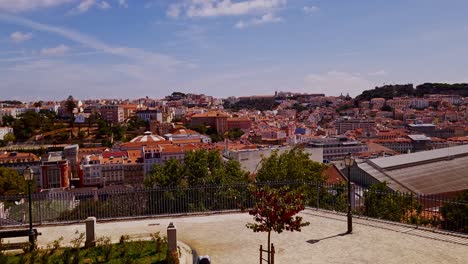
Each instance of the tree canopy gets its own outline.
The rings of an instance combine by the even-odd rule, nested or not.
[[[376,87],[373,89],[364,91],[359,95],[356,98],[357,101],[368,101],[374,98],[378,98],[391,99],[394,97],[409,96],[413,96],[415,92],[414,87],[413,89],[413,84],[406,84],[402,85],[385,85],[380,87]]]
[[[383,219],[400,222],[407,222],[410,214],[412,214],[420,206],[415,199],[408,195],[390,190],[387,186],[387,182],[381,182],[383,183],[374,184],[364,193],[365,209],[364,213],[366,216]]]
[[[425,83],[419,85],[414,88],[412,84],[406,84],[386,85],[369,90],[366,90],[356,97],[356,101],[368,101],[373,98],[380,98],[391,99],[394,97],[411,96],[422,97],[428,94],[448,94],[459,95],[463,97],[468,97],[468,83],[451,84],[443,83]]]
[[[271,110],[275,108],[280,104],[274,100],[276,99],[272,97],[270,98],[255,98],[243,100],[237,102],[233,104],[230,104],[232,103],[226,101],[224,104],[224,108],[228,109],[232,109],[233,111],[237,111],[241,109],[254,109],[262,111]]]
[[[14,130],[14,135],[16,139],[21,141],[29,139],[32,136],[36,134],[50,131],[54,129],[54,121],[53,116],[49,116],[48,114],[43,112],[37,113],[34,111],[27,111],[18,118],[14,120],[12,126]]]
[[[466,190],[459,194],[454,201],[444,203],[440,210],[441,214],[443,218],[443,228],[449,230],[460,232],[468,233],[468,190]]]
[[[295,215],[305,209],[305,196],[297,190],[293,191],[287,187],[283,187],[278,189],[271,188],[267,186],[263,186],[258,188],[252,187],[252,193],[256,200],[254,207],[249,212],[250,215],[254,216],[255,223],[250,223],[246,224],[247,228],[251,229],[255,232],[268,232],[268,251],[270,251],[270,237],[272,231],[279,234],[286,230],[287,231],[301,231],[301,228],[309,225],[309,222],[303,222],[303,218]]]
[[[6,135],[5,133],[3,140],[8,143],[11,142],[17,141],[16,140],[16,138],[13,133],[7,133]]]
[[[159,164],[155,164],[147,174],[145,180],[145,186],[150,187],[182,187],[208,185],[227,185],[247,182],[248,178],[248,173],[241,169],[240,163],[234,160],[223,161],[219,152],[215,150],[210,151],[203,149],[193,151],[186,152],[183,163],[175,159],[170,159],[163,165]]]
[[[0,167],[0,195],[16,195],[22,193],[24,193],[27,187],[26,181],[24,179],[17,171],[11,168],[4,167]]]
[[[303,150],[296,147],[281,154],[277,151],[273,151],[269,157],[262,158],[260,165],[261,167],[258,171],[256,178],[257,182],[276,181],[309,181],[319,183],[323,183],[325,180],[322,174],[326,167],[325,165],[311,160],[308,154]]]

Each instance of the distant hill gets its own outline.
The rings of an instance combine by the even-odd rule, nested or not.
[[[15,100],[6,100],[4,101],[0,101],[0,103],[4,104],[13,105],[21,105],[22,103],[22,102]]]
[[[356,97],[357,102],[358,101],[368,101],[374,98],[381,98],[390,99],[394,97],[407,96],[414,96],[415,93],[415,89],[413,88],[413,84],[406,84],[404,85],[386,85],[381,87],[377,87],[371,90],[366,90],[361,94]]]
[[[464,97],[468,97],[468,83],[455,84],[435,83],[425,83],[415,87],[414,89],[413,84],[395,85],[387,85],[364,91],[364,92],[356,97],[356,101],[367,101],[373,98],[381,98],[390,99],[394,97],[410,96],[421,97],[428,94],[450,94],[459,95]]]
[[[468,83],[453,84],[437,83],[426,83],[419,85],[416,87],[415,96],[422,96],[426,94],[450,94],[459,95],[463,97],[468,97]]]
[[[257,98],[253,97],[249,98],[245,97],[247,98],[243,98],[234,104],[230,104],[229,102],[225,102],[224,104],[224,108],[226,109],[230,109],[234,111],[238,111],[241,109],[254,109],[262,111],[275,109],[279,104],[275,99],[274,97],[267,98],[265,97],[259,97]]]

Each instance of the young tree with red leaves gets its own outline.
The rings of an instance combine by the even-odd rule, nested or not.
[[[305,197],[301,192],[291,190],[287,187],[283,187],[278,189],[271,188],[266,186],[255,188],[254,186],[251,190],[256,199],[256,203],[253,208],[249,210],[249,214],[254,216],[255,223],[247,223],[247,228],[251,229],[255,232],[268,232],[268,263],[270,263],[270,240],[272,231],[279,233],[282,233],[284,230],[293,232],[294,231],[301,231],[301,228],[310,224],[309,222],[303,222],[303,218],[295,215],[305,209]]]

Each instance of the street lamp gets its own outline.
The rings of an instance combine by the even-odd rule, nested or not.
[[[28,187],[29,213],[29,236],[30,248],[31,250],[34,248],[35,238],[34,240],[35,234],[32,227],[32,199],[31,188],[31,184],[34,178],[34,173],[32,169],[28,166],[27,166],[23,173],[24,178],[27,183]]]
[[[349,153],[345,156],[344,161],[345,165],[347,168],[347,175],[348,203],[347,218],[347,222],[348,228],[347,233],[350,234],[352,233],[352,220],[351,201],[351,178],[350,180],[351,174],[351,168],[353,165],[355,160],[354,159],[351,153]]]

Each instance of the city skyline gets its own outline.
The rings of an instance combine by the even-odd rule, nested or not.
[[[0,87],[2,99],[35,100],[61,100],[71,94],[78,98],[137,98],[146,96],[159,98],[176,91],[206,94],[221,97],[261,94],[273,94],[275,90],[305,93],[324,93],[328,95],[348,94],[355,96],[364,91],[386,83],[468,82],[468,69],[462,65],[467,53],[467,19],[463,11],[468,7],[465,1],[453,1],[449,4],[436,0],[407,2],[401,1],[358,1],[351,3],[338,1],[246,0],[242,1],[196,0],[171,1],[79,0],[24,1],[0,1]]]

